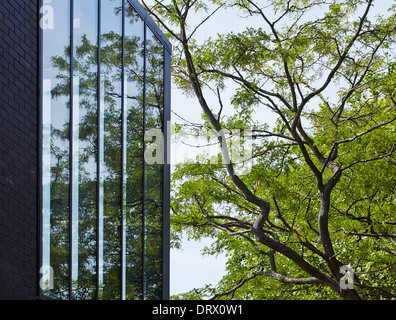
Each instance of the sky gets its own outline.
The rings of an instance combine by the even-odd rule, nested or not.
[[[226,258],[224,254],[217,257],[203,256],[201,253],[204,247],[210,245],[212,239],[205,239],[201,241],[188,241],[184,236],[181,250],[171,250],[171,283],[171,295],[187,292],[195,288],[199,288],[203,287],[207,284],[217,284],[225,273]],[[216,36],[217,33],[223,33],[243,31],[247,26],[258,27],[262,25],[262,20],[257,18],[242,18],[231,11],[223,12],[218,13],[203,25],[195,36],[199,43],[211,36]],[[193,122],[201,122],[201,109],[195,98],[186,96],[176,88],[172,87],[172,110],[183,118]],[[384,12],[385,8],[391,3],[396,3],[392,0],[375,0],[374,12]],[[267,117],[267,121],[271,123],[275,120],[268,114],[260,114],[259,117]],[[172,122],[180,122],[179,117],[172,113]],[[201,21],[202,17],[198,16],[191,17],[197,22]],[[226,93],[231,94],[232,88]],[[227,112],[233,112],[225,107]],[[172,157],[177,156],[173,151]],[[172,163],[178,162],[173,158]],[[147,0],[148,4],[154,0]],[[217,101],[212,100],[217,104]]]

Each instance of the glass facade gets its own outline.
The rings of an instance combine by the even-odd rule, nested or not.
[[[168,298],[169,284],[169,172],[167,139],[161,139],[169,131],[170,109],[170,45],[137,1],[125,0],[42,0],[41,7],[42,19],[53,19],[45,27],[41,27],[40,45],[41,93],[40,101],[41,119],[40,127],[41,155],[40,162],[41,178],[40,203],[41,209],[40,296],[56,299],[151,300]],[[160,142],[161,148],[153,149],[153,144]]]

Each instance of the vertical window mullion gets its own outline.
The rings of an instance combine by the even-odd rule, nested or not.
[[[125,0],[123,0],[122,5],[122,75],[121,79],[122,83],[122,103],[122,145],[121,143],[122,153],[121,166],[122,170],[121,177],[122,185],[121,208],[121,300],[125,300],[126,276],[126,234],[125,232],[126,228],[125,224],[126,220],[126,212],[125,214],[126,206],[126,180],[127,176],[126,171],[126,154],[127,156],[126,149],[127,146],[126,141],[127,137],[126,132],[127,128],[126,123],[126,107],[127,105],[125,99],[126,99],[125,70],[125,4]]]

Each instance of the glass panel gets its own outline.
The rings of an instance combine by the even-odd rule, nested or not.
[[[127,0],[46,0],[41,12],[51,14],[54,23],[43,29],[42,48],[42,212],[42,276],[40,283],[43,294],[55,299],[162,299],[162,232],[163,190],[163,87],[164,61],[163,46],[149,29],[145,29],[144,22]],[[73,45],[70,44],[70,3],[73,3]],[[123,42],[123,3],[125,3],[125,37]],[[73,64],[69,63],[73,53]]]
[[[97,92],[98,82],[97,78],[98,26],[98,0],[74,0],[73,70],[73,184],[72,227],[73,231],[72,242],[72,261],[73,299],[94,299],[96,295],[96,234],[97,184]]]
[[[121,289],[120,282],[121,268],[120,270],[121,254],[121,216],[122,174],[121,159],[122,150],[121,146],[122,138],[122,119],[121,115],[122,97],[122,87],[121,83],[122,75],[122,0],[107,0],[102,1],[101,12],[101,56],[100,60],[101,64],[101,74],[104,78],[104,161],[101,174],[103,179],[104,202],[103,207],[103,290],[101,293],[101,299],[120,299]]]
[[[145,163],[146,161],[144,183],[145,181],[145,195],[144,202],[145,210],[144,233],[145,237],[144,258],[144,298],[150,300],[161,299],[162,295],[162,237],[163,185],[163,161],[162,157],[163,153],[163,141],[160,139],[163,138],[163,89],[164,59],[163,46],[151,31],[147,27],[146,34],[146,86],[145,125],[146,142]]]
[[[126,159],[126,170],[125,174],[126,186],[126,193],[124,209],[125,222],[126,248],[126,299],[131,300],[142,300],[142,286],[143,264],[142,258],[143,242],[143,173],[144,161],[143,154],[144,150],[143,133],[143,126],[144,122],[143,115],[144,74],[144,22],[137,14],[135,10],[126,1],[125,42],[125,72],[126,90],[125,103],[126,125],[126,144],[127,148]]]
[[[42,163],[42,217],[43,227],[42,242],[43,246],[42,255],[42,268],[52,271],[46,275],[53,275],[53,279],[47,278],[42,279],[41,288],[44,294],[55,299],[69,299],[69,249],[70,169],[70,47],[70,12],[69,1],[59,0],[53,0],[50,5],[44,6],[44,12],[48,13],[55,23],[51,28],[43,28],[42,63],[42,88],[43,92],[42,101],[43,146]]]

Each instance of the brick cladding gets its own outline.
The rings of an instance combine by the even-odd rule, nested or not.
[[[28,300],[36,298],[37,276],[37,173],[37,84],[38,16],[38,0],[0,0],[0,300]]]

